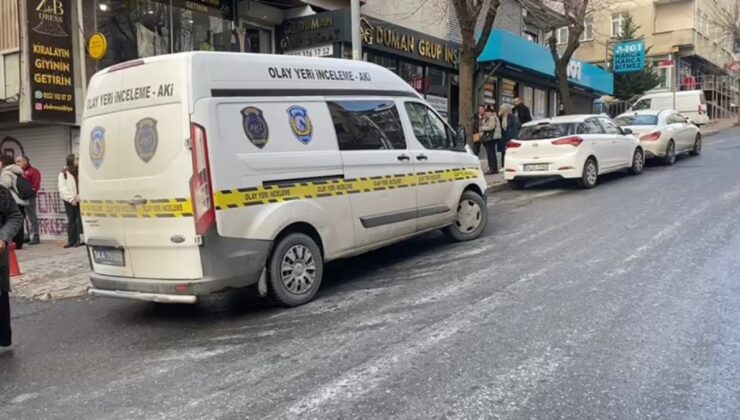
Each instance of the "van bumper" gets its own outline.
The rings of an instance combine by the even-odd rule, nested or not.
[[[167,303],[196,303],[198,297],[222,291],[244,288],[256,284],[264,273],[266,261],[272,245],[272,241],[223,238],[210,238],[206,238],[205,244],[201,251],[201,258],[204,268],[204,277],[197,279],[167,279],[122,277],[91,273],[90,277],[92,285],[89,294],[93,296],[108,297]]]

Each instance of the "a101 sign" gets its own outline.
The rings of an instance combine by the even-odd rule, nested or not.
[[[614,73],[621,73],[638,72],[643,70],[645,66],[645,45],[643,40],[637,40],[633,41],[626,41],[615,45],[613,52],[613,69]]]

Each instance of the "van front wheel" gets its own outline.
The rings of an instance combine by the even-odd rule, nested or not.
[[[277,304],[288,307],[298,306],[309,302],[316,295],[321,283],[323,271],[323,259],[319,247],[311,237],[302,233],[292,233],[279,240],[276,244],[270,258],[268,268],[268,281],[270,296]]]
[[[473,191],[468,190],[463,193],[459,202],[454,223],[443,229],[444,234],[455,241],[468,241],[476,238],[484,232],[487,226],[488,220],[488,215],[486,202],[480,195]]]

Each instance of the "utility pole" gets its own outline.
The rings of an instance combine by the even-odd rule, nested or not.
[[[352,37],[351,35],[352,47],[352,60],[362,60],[362,44],[360,22],[360,0],[351,0],[351,29]]]

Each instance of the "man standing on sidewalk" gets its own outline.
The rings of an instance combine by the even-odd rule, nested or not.
[[[28,157],[23,155],[16,158],[15,163],[22,168],[24,172],[24,177],[31,185],[35,195],[29,199],[29,204],[26,208],[26,215],[31,226],[30,235],[30,245],[36,245],[40,243],[39,226],[36,203],[36,198],[41,186],[41,175],[40,171],[31,165]]]
[[[517,117],[520,124],[525,124],[533,120],[532,118],[530,110],[522,101],[519,97],[514,97],[514,115]]]
[[[11,193],[5,188],[0,185],[0,350],[5,347],[9,347],[12,343],[11,336],[11,326],[9,293],[10,289],[9,254],[8,249],[14,237],[23,224],[24,219]]]

